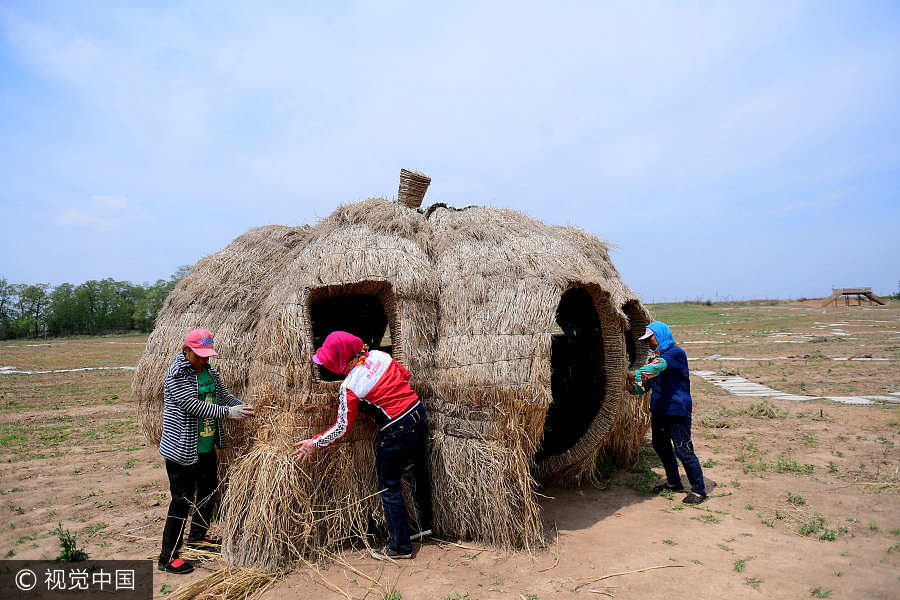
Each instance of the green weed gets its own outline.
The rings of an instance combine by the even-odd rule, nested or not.
[[[713,515],[708,513],[697,517],[692,517],[692,520],[696,520],[704,523],[713,524],[717,524],[721,522],[721,520]]]
[[[58,522],[58,527],[50,532],[58,536],[61,551],[56,560],[60,562],[74,562],[86,560],[88,556],[82,548],[78,550],[76,536],[72,534],[69,530],[63,528],[61,522]]]
[[[745,581],[749,585],[754,588],[758,588],[759,584],[763,582],[763,580],[755,577],[747,577]]]
[[[775,469],[778,473],[791,472],[807,474],[813,473],[814,469],[814,465],[808,464],[800,465],[795,459],[789,458],[784,455],[780,455],[776,462]]]
[[[734,563],[734,571],[739,573],[743,572],[746,566],[746,563],[754,558],[753,556],[745,558],[736,560]]]
[[[802,496],[798,495],[794,495],[790,492],[788,492],[787,497],[787,502],[794,506],[801,506],[806,504],[806,500]]]
[[[831,598],[831,589],[824,589],[819,586],[816,587],[811,589],[810,592],[811,596],[818,598]]]
[[[798,530],[799,535],[807,536],[820,531],[825,527],[825,519],[820,513],[816,513],[813,518],[802,525]]]
[[[83,531],[88,535],[91,536],[95,534],[99,531],[108,527],[108,523],[96,523],[98,524],[90,525],[86,526]]]

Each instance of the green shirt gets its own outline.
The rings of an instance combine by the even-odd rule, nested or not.
[[[198,438],[197,453],[207,453],[214,450],[216,425],[216,420],[198,417]],[[215,384],[213,378],[205,367],[197,374],[198,388],[199,401],[216,404],[215,391]]]

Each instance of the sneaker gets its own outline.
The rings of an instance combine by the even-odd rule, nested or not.
[[[180,558],[175,558],[168,563],[158,562],[158,570],[161,571],[178,574],[186,574],[191,573],[194,569],[193,565]]]
[[[414,533],[410,535],[410,540],[415,541],[423,539],[429,537],[433,534],[433,531],[430,527],[421,531]]]
[[[208,551],[218,551],[221,547],[221,538],[214,538],[204,537],[204,539],[192,541],[190,540],[186,542],[186,547],[192,549]]]
[[[407,559],[413,558],[411,551],[406,553],[394,550],[387,546],[377,550],[373,548],[370,553],[373,558],[380,560]]]
[[[675,487],[670,486],[667,482],[665,483],[654,486],[652,490],[654,494],[658,494],[664,490],[667,490],[673,492],[684,492],[684,487],[682,485]]]
[[[682,502],[686,504],[699,504],[703,502],[708,498],[706,494],[701,495],[691,492],[684,498]]]

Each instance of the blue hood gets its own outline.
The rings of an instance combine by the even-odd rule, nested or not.
[[[661,353],[676,343],[669,327],[666,323],[659,321],[653,321],[646,326],[653,332],[659,347],[654,352]]]

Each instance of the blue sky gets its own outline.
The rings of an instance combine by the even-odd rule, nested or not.
[[[517,209],[552,224],[575,224],[617,245],[612,257],[624,279],[645,300],[822,296],[834,286],[870,285],[883,295],[897,290],[900,210],[900,4],[894,2],[749,2],[700,3],[524,2],[434,3],[410,2],[207,3],[5,2],[0,5],[0,272],[10,282],[79,282],[96,277],[150,282],[223,247],[253,225],[314,223],[340,203],[395,194],[400,167],[421,169],[434,179],[425,203],[486,204]]]

